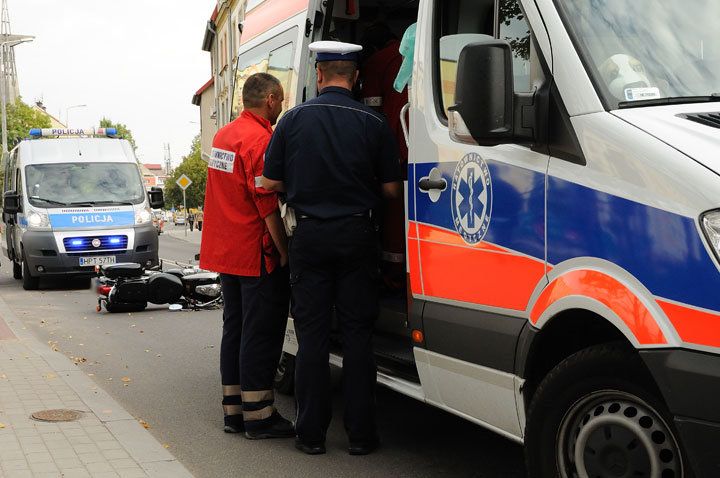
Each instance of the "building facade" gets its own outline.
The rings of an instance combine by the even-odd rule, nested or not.
[[[199,88],[193,97],[192,103],[200,107],[201,127],[201,141],[204,160],[208,160],[213,136],[218,129],[228,123],[232,119],[234,76],[234,66],[236,62],[242,35],[242,27],[247,9],[256,7],[264,0],[217,0],[215,7],[206,25],[201,49],[210,53],[211,81]]]

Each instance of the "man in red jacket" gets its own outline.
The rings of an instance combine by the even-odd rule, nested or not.
[[[260,182],[264,165],[264,154],[272,133],[272,128],[281,112],[284,96],[281,84],[272,74],[260,73],[249,77],[243,86],[242,95],[244,109],[240,117],[219,130],[214,139],[208,171],[200,261],[201,268],[219,272],[224,295],[223,330],[220,361],[226,433],[244,432],[247,438],[253,439],[295,436],[293,425],[275,410],[272,384],[283,342],[289,302],[289,287],[287,247],[284,229],[278,210],[277,195],[262,188]]]

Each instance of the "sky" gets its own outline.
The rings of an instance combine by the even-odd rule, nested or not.
[[[169,144],[174,166],[189,152],[192,140],[200,130],[199,108],[191,103],[193,94],[211,78],[210,54],[201,50],[205,27],[216,4],[216,0],[122,0],[118,1],[88,0],[7,0],[12,34],[34,35],[34,41],[15,46],[15,57],[21,97],[29,105],[41,98],[49,113],[64,123],[67,115],[70,127],[98,127],[100,119],[106,117],[129,128],[138,147],[137,154],[142,163],[163,163],[164,145]]]

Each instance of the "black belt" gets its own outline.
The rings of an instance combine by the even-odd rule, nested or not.
[[[329,218],[321,218],[313,216],[305,215],[298,215],[296,219],[307,219],[326,220],[330,220],[341,219],[349,217],[361,217],[372,218],[372,210],[366,211],[349,215]]]

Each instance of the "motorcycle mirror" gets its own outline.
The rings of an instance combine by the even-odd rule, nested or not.
[[[183,309],[182,305],[180,304],[172,304],[168,307],[170,311],[179,311]]]

